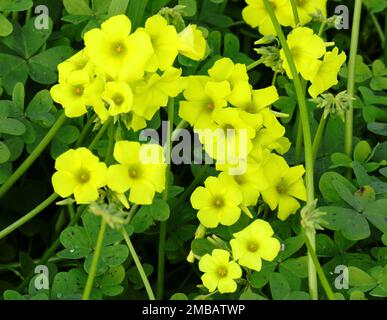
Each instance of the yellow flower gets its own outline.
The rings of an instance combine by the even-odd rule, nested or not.
[[[239,115],[238,109],[234,108],[224,108],[224,109],[214,112],[212,118],[214,122],[213,128],[208,128],[203,130],[195,129],[195,132],[199,133],[199,138],[209,156],[217,160],[217,162],[222,164],[227,163],[237,163],[239,159],[246,158],[252,148],[252,144],[251,140],[255,137],[255,130],[242,120]]]
[[[218,60],[214,63],[213,67],[208,70],[210,78],[218,82],[224,81],[228,81],[230,85],[231,92],[227,99],[231,104],[236,105],[238,98],[240,94],[240,87],[246,87],[250,89],[250,85],[248,83],[249,78],[247,72],[246,65],[238,63],[234,64],[231,59],[227,58],[223,58]]]
[[[228,226],[233,224],[240,218],[241,210],[239,207],[242,201],[242,195],[238,188],[230,182],[229,178],[225,176],[219,177],[213,177],[211,176],[206,179],[204,183],[205,187],[198,187],[192,194],[190,199],[193,208],[199,210],[197,216],[201,224],[208,228],[215,228],[220,224]]]
[[[154,52],[153,56],[151,58],[147,63],[146,67],[146,71],[150,72],[154,72],[158,69],[163,70],[170,68],[173,64],[175,60],[178,53],[178,49],[179,43],[178,36],[175,27],[171,25],[169,25],[165,18],[160,15],[154,15],[146,20],[145,25],[145,30],[150,37],[152,44]]]
[[[315,98],[319,95],[338,83],[337,76],[343,63],[344,63],[346,59],[346,55],[343,51],[338,55],[338,49],[336,46],[331,52],[327,52],[324,56],[324,58],[320,65],[314,78],[311,79],[311,85],[308,90],[309,94],[314,98]]]
[[[124,15],[117,15],[102,23],[101,29],[95,28],[85,33],[84,38],[86,50],[90,60],[112,78],[130,82],[138,80],[143,76],[146,62],[152,57],[154,53],[150,37],[143,29],[136,30],[133,34],[129,35],[131,31],[131,21]]]
[[[198,61],[204,59],[206,53],[207,45],[206,41],[203,34],[201,30],[197,29],[197,25],[189,25],[178,34],[179,44],[179,53],[193,60]]]
[[[272,237],[274,233],[272,228],[269,223],[261,219],[257,219],[241,231],[233,234],[234,238],[230,241],[233,257],[240,265],[256,271],[261,271],[262,259],[268,261],[273,261],[280,251],[280,242],[276,239]]]
[[[246,169],[245,173],[237,175],[229,174],[229,166],[225,165],[216,165],[216,170],[225,170],[218,176],[223,178],[224,175],[228,176],[234,182],[241,192],[243,197],[242,203],[246,206],[253,206],[257,204],[258,199],[260,195],[260,191],[267,188],[266,178],[263,172],[262,165],[253,159],[254,158],[249,157],[246,162]]]
[[[199,262],[199,267],[200,271],[204,272],[201,278],[204,286],[210,291],[208,292],[214,292],[217,288],[220,293],[231,293],[236,291],[237,285],[234,279],[239,279],[242,275],[242,271],[239,265],[234,261],[229,261],[229,257],[230,255],[228,251],[220,249],[214,249],[211,255],[207,254],[202,257]]]
[[[78,70],[85,70],[92,78],[94,70],[94,65],[90,61],[84,49],[83,49],[68,59],[58,65],[58,83],[62,83],[66,82],[71,73]]]
[[[295,198],[306,201],[306,191],[302,177],[305,171],[302,165],[295,166],[290,168],[284,158],[271,153],[263,167],[269,187],[261,192],[263,199],[269,206],[272,211],[278,206],[278,218],[281,220],[285,220],[290,214],[294,214],[300,208],[300,204]]]
[[[325,54],[326,48],[323,40],[319,36],[314,34],[312,29],[304,27],[300,27],[292,30],[292,31],[287,38],[287,43],[291,52],[291,54],[297,70],[305,80],[310,80],[314,78],[318,70],[321,61],[317,60]],[[283,61],[283,66],[289,78],[292,79],[292,77],[288,63],[282,48],[280,51],[280,56]]]
[[[190,123],[190,125],[198,129],[207,128],[216,128],[212,116],[215,112],[227,106],[227,98],[231,91],[229,83],[227,81],[215,82],[206,76],[191,76],[187,78],[186,87],[184,91],[184,96],[187,101],[181,101],[179,108],[179,117]]]
[[[97,200],[99,196],[98,189],[104,187],[106,184],[107,169],[105,163],[99,161],[98,157],[94,155],[87,148],[79,148],[77,149],[71,149],[62,154],[56,159],[55,166],[56,171],[52,177],[52,182],[54,189],[57,194],[64,198],[68,197],[73,194],[76,202],[79,204],[87,204]]]
[[[101,95],[103,100],[108,103],[109,107],[108,111],[111,116],[114,116],[123,113],[127,113],[131,108],[133,100],[133,94],[131,89],[129,85],[123,82],[106,82],[105,89]]]
[[[309,23],[312,19],[312,15],[320,11],[326,18],[326,6],[327,0],[296,0],[297,11],[299,16],[301,26]],[[295,23],[292,9],[290,1],[287,1],[287,12],[293,28],[296,26]]]
[[[144,117],[148,120],[151,120],[156,112],[161,108],[167,105],[169,97],[175,97],[184,89],[185,83],[185,79],[181,77],[182,70],[176,68],[170,67],[161,75],[155,73],[151,74],[147,80],[138,83],[135,87],[135,92],[133,106],[133,110],[139,115]]]
[[[92,80],[89,74],[86,70],[77,70],[72,72],[64,82],[55,85],[49,90],[54,101],[62,105],[65,111],[66,117],[79,117],[87,112],[87,106],[92,106],[97,103],[98,99],[100,96],[104,86],[104,79],[97,77]]]
[[[129,199],[132,203],[148,205],[152,203],[155,192],[162,192],[165,187],[165,180],[166,164],[164,163],[163,150],[161,146],[154,144],[141,144],[137,142],[127,141],[118,141],[115,145],[113,154],[115,159],[120,163],[109,167],[108,170],[107,184],[109,188],[118,193],[123,193],[130,190]]]
[[[269,108],[266,108],[279,99],[279,95],[275,86],[270,86],[265,88],[256,90],[252,90],[245,87],[245,89],[239,88],[237,97],[235,101],[235,104],[239,109],[240,116],[242,120],[252,127],[257,130],[261,128],[264,122],[265,116],[266,114],[266,119],[268,113],[272,114]]]
[[[265,7],[263,0],[245,0],[248,6],[243,9],[242,14],[243,19],[245,20],[247,24],[254,28],[259,27],[259,32],[263,35],[276,35],[276,32],[269,15]],[[291,22],[287,10],[287,6],[288,0],[270,0],[270,4],[271,4],[278,19],[280,24],[284,26],[289,26]]]

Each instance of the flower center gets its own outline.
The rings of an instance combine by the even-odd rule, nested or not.
[[[122,104],[124,101],[124,97],[120,94],[116,94],[112,99],[117,106],[123,105]]]
[[[277,6],[276,5],[275,1],[270,1],[269,0],[270,4],[274,10],[275,10]]]
[[[290,49],[292,56],[294,59],[298,59],[300,57],[301,53],[301,49],[298,47],[294,47]]]
[[[228,272],[227,268],[225,267],[220,267],[217,269],[217,273],[220,278],[223,278],[227,276]]]
[[[214,110],[214,104],[213,103],[209,103],[207,106],[208,110],[210,110],[210,111]]]
[[[247,246],[247,250],[251,252],[256,252],[258,249],[258,244],[255,242],[249,242]]]
[[[236,175],[235,174],[234,179],[238,184],[243,184],[245,180],[243,176],[244,175]]]
[[[222,198],[218,197],[214,199],[214,206],[218,208],[221,208],[224,204],[224,200]]]
[[[276,189],[279,194],[282,194],[286,193],[286,187],[281,183],[277,185]]]
[[[84,92],[84,90],[83,86],[78,86],[74,87],[74,94],[80,96],[82,96]]]
[[[307,0],[296,0],[297,6],[300,6],[301,7],[309,1]]]
[[[84,170],[85,171],[80,171],[78,175],[78,181],[82,184],[87,183],[90,179],[90,173],[88,171]]]
[[[128,172],[130,177],[133,179],[139,178],[138,177],[139,173],[137,169],[133,168],[128,170],[130,171]]]
[[[113,49],[114,53],[118,55],[122,55],[124,53],[125,49],[125,45],[123,43],[119,42],[118,42],[113,45]]]

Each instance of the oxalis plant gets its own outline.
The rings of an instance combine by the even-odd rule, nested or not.
[[[0,288],[4,299],[194,299],[314,299],[378,299],[387,297],[387,169],[386,119],[387,55],[384,27],[386,1],[254,0],[235,2],[225,0],[91,1],[76,0],[50,1],[0,1],[0,199]]]

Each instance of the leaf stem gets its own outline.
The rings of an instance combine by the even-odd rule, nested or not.
[[[89,144],[88,148],[91,152],[93,149],[99,141],[103,135],[109,127],[111,122],[113,121],[111,116],[108,120],[106,120],[90,144]]]
[[[319,262],[316,254],[314,249],[313,248],[307,235],[305,229],[302,229],[301,233],[308,250],[311,254],[311,257],[318,274],[321,284],[329,300],[335,300],[334,294],[331,288],[323,270]]]
[[[22,217],[4,229],[0,231],[0,239],[4,238],[6,236],[21,226],[29,221],[55,201],[58,197],[57,193],[53,193],[47,198],[32,210]]]
[[[355,78],[356,58],[358,46],[359,33],[361,13],[362,7],[362,0],[355,0],[354,13],[353,18],[351,40],[349,57],[348,74],[347,91],[351,98],[354,96],[355,86]],[[345,127],[345,139],[344,144],[345,152],[348,156],[352,156],[353,132],[353,101],[350,99],[348,111],[346,112]]]
[[[275,28],[285,54],[292,75],[297,97],[299,108],[301,124],[302,124],[305,153],[306,180],[307,198],[307,204],[311,203],[314,199],[314,170],[311,135],[308,111],[303,86],[295,65],[288,45],[284,34],[274,12],[269,0],[263,0],[267,11]],[[312,300],[318,300],[317,277],[316,272],[310,252],[308,250],[308,272],[309,292]],[[307,235],[311,245],[311,250],[315,250],[315,235],[309,232]]]
[[[158,263],[157,282],[157,286],[156,293],[157,299],[162,299],[164,291],[164,284],[165,262],[165,246],[167,230],[167,220],[161,222],[160,225],[159,246],[158,251]],[[172,145],[172,141],[171,139],[173,131],[174,107],[174,99],[170,98],[167,109],[168,115],[168,128],[166,146],[166,156],[167,162],[166,177],[165,188],[162,197],[164,201],[168,201],[169,196],[168,191],[170,183],[171,154]]]
[[[260,62],[262,61],[258,60],[253,62],[252,63],[246,66],[247,71],[249,71],[253,69],[262,63]]]
[[[318,127],[313,141],[313,147],[312,145],[313,155],[313,160],[315,163],[317,156],[317,155],[321,141],[327,119],[323,114],[320,119]]]
[[[101,223],[99,232],[92,261],[87,280],[82,297],[82,300],[89,300],[90,296],[93,286],[94,280],[97,270],[100,255],[107,224],[105,220],[101,218]]]
[[[297,27],[300,23],[299,15],[298,12],[296,2],[295,0],[290,0],[293,13],[293,15],[295,20],[295,24]]]
[[[133,245],[127,232],[123,227],[121,231],[129,250],[132,257],[134,261],[141,278],[149,298],[149,300],[155,300],[155,297],[152,289],[146,274],[141,263]]]
[[[83,143],[86,136],[91,127],[94,120],[96,119],[97,115],[95,114],[88,119],[86,123],[82,129],[82,130],[78,139],[75,146],[76,148],[80,147]]]
[[[52,141],[55,136],[57,132],[63,125],[66,119],[66,116],[62,110],[61,113],[51,128],[40,142],[33,151],[24,161],[14,172],[0,188],[0,200],[4,195],[18,180],[28,169],[40,155],[44,151],[48,144]]]
[[[380,39],[381,43],[381,47],[384,48],[386,38],[383,31],[381,26],[377,18],[373,12],[369,11],[369,15],[370,15],[375,27]]]

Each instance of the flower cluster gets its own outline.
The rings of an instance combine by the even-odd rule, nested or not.
[[[110,117],[120,116],[128,128],[137,131],[146,127],[146,121],[151,119],[160,107],[165,107],[169,97],[175,97],[183,90],[185,83],[181,75],[181,70],[172,66],[179,53],[195,60],[202,60],[206,53],[206,42],[201,31],[194,25],[189,25],[179,33],[174,26],[168,24],[167,20],[160,15],[155,15],[147,19],[145,26],[132,32],[130,20],[124,15],[117,15],[102,23],[101,28],[95,28],[87,32],[84,36],[85,48],[58,66],[59,76],[58,84],[52,87],[51,94],[54,100],[62,105],[67,117],[79,117],[87,112],[88,107],[92,107],[102,123]]]
[[[254,28],[258,27],[261,34],[266,35],[275,35],[276,33],[269,15],[265,7],[263,0],[246,0],[247,6],[243,9],[242,14],[243,18],[250,26]],[[313,14],[318,13],[326,18],[326,6],[327,0],[295,0],[296,6],[300,21],[300,25],[302,26],[310,22],[312,19]],[[290,26],[294,28],[296,25],[290,0],[269,0],[271,6],[272,6],[279,23],[283,26]]]
[[[154,144],[141,144],[137,142],[127,141],[117,141],[114,147],[114,157],[118,164],[113,164],[107,168],[106,164],[99,161],[98,157],[93,155],[91,151],[85,148],[71,149],[60,155],[56,160],[55,165],[56,171],[52,177],[52,181],[55,192],[64,198],[74,195],[75,201],[79,204],[88,204],[97,200],[100,196],[98,190],[104,187],[106,187],[115,192],[117,196],[127,208],[128,206],[127,198],[133,203],[145,205],[151,204],[156,192],[162,192],[165,187],[165,182],[166,166],[163,154],[163,150],[161,146]]]

